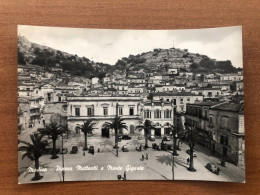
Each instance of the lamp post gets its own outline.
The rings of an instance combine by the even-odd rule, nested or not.
[[[62,173],[63,183],[64,181],[65,172],[64,169],[64,156],[63,143],[63,132],[62,134],[62,166],[63,170],[62,168]]]

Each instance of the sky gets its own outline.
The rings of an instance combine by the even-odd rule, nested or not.
[[[107,63],[113,65],[117,62],[117,60],[130,55],[136,55],[141,53],[150,51],[156,48],[168,49],[173,47],[183,49],[188,49],[189,52],[203,54],[220,61],[230,60],[235,67],[243,67],[242,42],[242,26],[214,28],[175,30],[129,30],[95,29],[72,28],[50,27],[36,26],[18,25],[18,35],[26,37],[29,41],[57,49],[69,53],[88,58],[93,61]]]

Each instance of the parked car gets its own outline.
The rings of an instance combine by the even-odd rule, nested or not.
[[[170,136],[164,136],[163,139],[165,141],[170,141],[170,139],[171,141]]]
[[[169,150],[173,150],[173,144],[167,144],[167,149]]]
[[[137,139],[140,140],[142,140],[142,136],[140,135],[138,135]]]
[[[123,135],[122,138],[122,140],[131,140],[131,137],[127,135]]]
[[[88,150],[88,153],[90,153],[94,155],[94,146],[90,146]]]
[[[124,152],[129,152],[129,151],[126,145],[123,145],[122,150]]]
[[[76,146],[72,146],[72,151],[71,149],[70,154],[76,154],[78,151],[78,147]]]
[[[65,154],[69,151],[68,150],[67,148],[63,148],[60,153],[61,154]]]
[[[207,165],[205,167],[210,171],[213,173],[217,174],[218,176],[219,174],[220,169],[213,164],[211,163],[207,163]]]
[[[154,136],[150,136],[147,138],[151,141],[155,141],[155,137]]]
[[[167,151],[168,149],[168,144],[162,142],[161,145],[161,150]]]
[[[197,157],[195,150],[193,150],[193,157]],[[186,153],[189,154],[190,154],[190,149],[186,150]]]
[[[154,143],[152,145],[153,150],[154,149],[160,151],[160,148],[158,144]]]

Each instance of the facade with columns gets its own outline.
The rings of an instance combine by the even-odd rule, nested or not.
[[[105,122],[111,122],[115,117],[117,113],[116,109],[118,108],[118,116],[122,117],[128,128],[128,130],[119,130],[119,134],[139,134],[139,130],[136,129],[136,126],[140,125],[141,119],[141,97],[133,96],[68,96],[67,99],[68,110],[67,115],[67,120],[69,129],[77,132],[75,133],[80,133],[76,126],[83,124],[87,119],[93,119],[97,123],[95,127],[96,128],[93,133],[99,135],[103,137],[109,137],[114,134],[113,130],[107,130],[105,126]]]
[[[171,102],[165,101],[160,101],[162,100],[158,101],[148,101],[143,103],[142,114],[143,122],[147,119],[151,121],[152,121],[156,128],[155,130],[151,130],[151,135],[162,136],[171,134],[171,131],[170,126],[173,125],[174,115],[173,109],[173,105]]]

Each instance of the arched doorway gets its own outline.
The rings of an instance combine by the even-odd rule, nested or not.
[[[135,134],[135,129],[134,125],[130,125],[130,134]]]
[[[107,125],[102,125],[101,132],[101,136],[104,137],[109,138],[110,137],[109,133],[109,129],[105,126]]]

